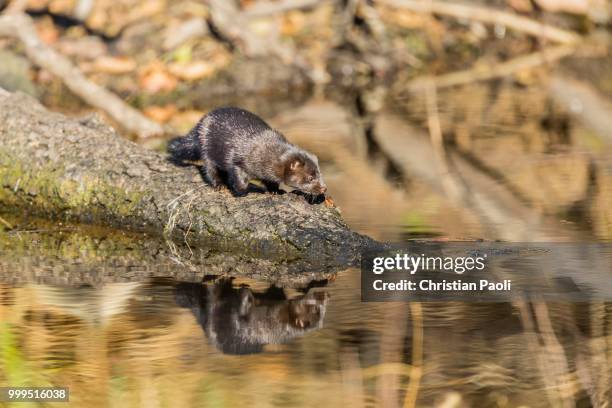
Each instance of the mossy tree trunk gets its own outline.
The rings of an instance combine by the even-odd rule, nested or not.
[[[226,190],[216,191],[205,185],[195,168],[178,168],[167,161],[163,155],[143,148],[118,136],[110,127],[95,119],[78,121],[47,110],[36,101],[22,94],[0,95],[0,204],[4,209],[25,210],[50,217],[100,224],[165,235],[172,240],[202,246],[282,259],[310,259],[319,263],[349,265],[358,261],[360,250],[375,243],[368,238],[351,231],[343,221],[337,209],[307,203],[302,197],[292,194],[276,195],[253,193],[243,198],[235,198]]]

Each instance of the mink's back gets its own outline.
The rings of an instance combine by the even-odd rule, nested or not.
[[[219,164],[238,160],[254,149],[256,145],[268,142],[271,135],[274,139],[278,138],[278,141],[286,141],[278,132],[274,132],[266,122],[256,115],[246,110],[234,107],[227,107],[213,110],[203,118],[199,131],[200,141],[207,159],[211,160]]]

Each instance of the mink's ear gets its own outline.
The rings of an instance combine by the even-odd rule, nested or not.
[[[301,160],[296,158],[290,161],[289,166],[290,171],[294,172],[295,171],[301,166],[303,165],[302,161]]]

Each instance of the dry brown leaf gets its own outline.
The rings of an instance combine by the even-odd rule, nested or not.
[[[417,29],[422,28],[432,23],[433,19],[430,15],[403,10],[392,9],[386,7],[381,9],[380,14],[383,21],[408,29]]]
[[[174,76],[167,72],[165,68],[160,64],[155,64],[144,69],[139,76],[139,83],[142,89],[150,93],[154,93],[162,91],[170,92],[176,88],[178,81]]]
[[[29,0],[27,4],[27,8],[32,9],[42,9],[48,6],[49,2],[49,0]]]
[[[280,30],[281,35],[288,36],[293,36],[300,32],[304,28],[306,21],[304,14],[298,11],[292,11],[285,14],[282,19]]]
[[[127,22],[132,22],[144,19],[155,15],[164,11],[166,4],[165,0],[148,0],[148,1],[140,3],[138,7],[132,8],[127,16]]]
[[[523,13],[528,13],[533,11],[533,6],[530,0],[507,0],[507,4],[512,8],[517,11]]]
[[[59,39],[56,49],[66,56],[75,57],[79,59],[85,59],[92,60],[104,56],[108,54],[108,47],[98,37],[92,36],[84,36],[86,37],[74,38],[69,38],[63,37]]]
[[[240,0],[240,4],[242,8],[248,8],[248,7],[253,5],[256,2],[253,0]]]
[[[543,9],[550,12],[564,12],[576,14],[586,14],[589,10],[591,3],[595,3],[595,1],[589,0],[536,0],[537,5]]]
[[[231,58],[231,54],[227,52],[216,52],[211,58],[211,62],[217,70],[221,69],[225,67],[230,64]]]
[[[50,45],[56,43],[59,37],[59,32],[53,23],[50,19],[46,18],[41,23],[36,26],[37,32],[40,39],[43,43]]]
[[[212,64],[202,61],[193,61],[195,62],[183,63],[173,63],[168,66],[169,72],[181,79],[191,81],[200,79],[211,76],[217,70]]]
[[[159,123],[164,123],[169,121],[177,111],[177,107],[173,104],[162,106],[152,106],[148,107],[144,110],[144,114],[148,117],[155,121]]]
[[[324,202],[325,206],[329,208],[334,208],[335,206],[335,204],[334,200],[330,197],[326,197]]]
[[[64,14],[69,15],[74,9],[76,1],[74,0],[52,0],[49,5],[49,11],[56,14]]]
[[[132,58],[126,57],[120,57],[102,56],[95,60],[93,69],[99,72],[107,73],[112,74],[122,74],[130,72],[136,69],[136,62]]]
[[[55,77],[47,70],[43,68],[39,70],[36,76],[36,80],[39,84],[40,85],[49,85],[54,81]]]

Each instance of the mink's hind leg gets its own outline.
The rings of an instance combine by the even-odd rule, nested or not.
[[[210,186],[214,188],[218,188],[222,185],[223,181],[216,166],[214,164],[207,160],[204,165],[200,169],[201,174],[204,179]]]
[[[232,191],[234,195],[238,197],[246,195],[248,191],[249,177],[245,171],[238,167],[235,166],[228,170],[228,185]]]
[[[273,194],[282,194],[285,192],[279,188],[279,183],[274,182],[270,181],[262,180],[262,182],[265,186],[268,192],[272,193]]]

